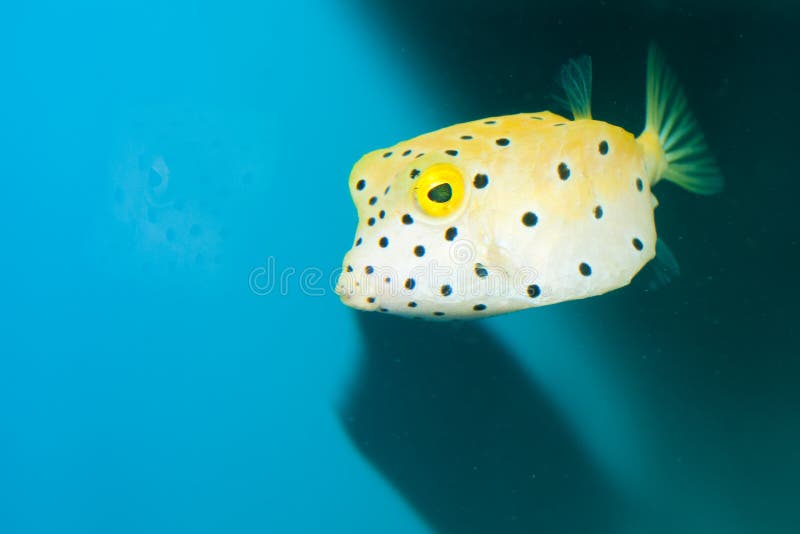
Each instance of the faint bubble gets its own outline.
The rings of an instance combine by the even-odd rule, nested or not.
[[[234,184],[213,184],[208,188],[187,192],[182,187],[186,184],[195,185],[195,173],[191,174],[187,183],[186,175],[182,174],[172,183],[173,176],[163,157],[155,155],[152,151],[142,149],[137,153],[131,153],[125,163],[113,175],[114,182],[107,196],[120,223],[131,226],[130,238],[137,246],[135,252],[147,261],[134,263],[148,274],[165,274],[179,272],[188,268],[209,268],[217,259],[220,240],[218,219],[223,215],[213,213],[212,208],[218,208],[222,197],[237,193],[241,177],[247,168],[232,172],[216,172],[212,165],[201,165],[212,177],[227,176]]]
[[[155,170],[156,169],[151,168],[148,173],[148,185],[153,188],[157,187],[162,184],[163,179],[162,175]]]

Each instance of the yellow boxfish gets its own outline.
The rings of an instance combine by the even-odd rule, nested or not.
[[[657,238],[653,214],[658,202],[650,189],[663,178],[697,194],[712,194],[722,189],[722,177],[686,101],[684,93],[656,47],[651,45],[648,57],[645,128],[638,137],[617,126],[591,118],[591,61],[587,56],[569,62],[561,71],[561,80],[573,121],[548,111],[487,118],[451,126],[366,154],[355,164],[348,183],[359,217],[354,245],[345,256],[336,290],[344,303],[358,309],[429,318],[468,318],[481,317],[598,295],[625,286],[657,254],[672,257]]]

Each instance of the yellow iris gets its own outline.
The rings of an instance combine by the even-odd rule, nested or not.
[[[464,199],[464,183],[462,175],[458,168],[453,165],[445,163],[433,165],[427,169],[417,178],[414,190],[417,203],[422,211],[426,214],[433,217],[444,217],[450,215],[460,207]]]

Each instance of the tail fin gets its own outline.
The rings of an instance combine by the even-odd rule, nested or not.
[[[647,113],[645,129],[640,138],[647,148],[648,138],[657,138],[659,147],[665,161],[652,167],[658,169],[655,176],[650,176],[653,183],[662,177],[692,192],[699,194],[713,194],[722,190],[723,178],[709,149],[697,122],[689,110],[686,97],[675,76],[667,66],[660,51],[655,45],[651,44],[649,49],[647,79]]]

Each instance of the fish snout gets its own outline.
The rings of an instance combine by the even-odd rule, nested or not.
[[[351,271],[345,270],[340,274],[335,287],[335,291],[345,305],[356,309],[368,311],[374,310],[378,308],[378,300],[376,292],[370,290],[370,288],[365,286],[362,280]]]

